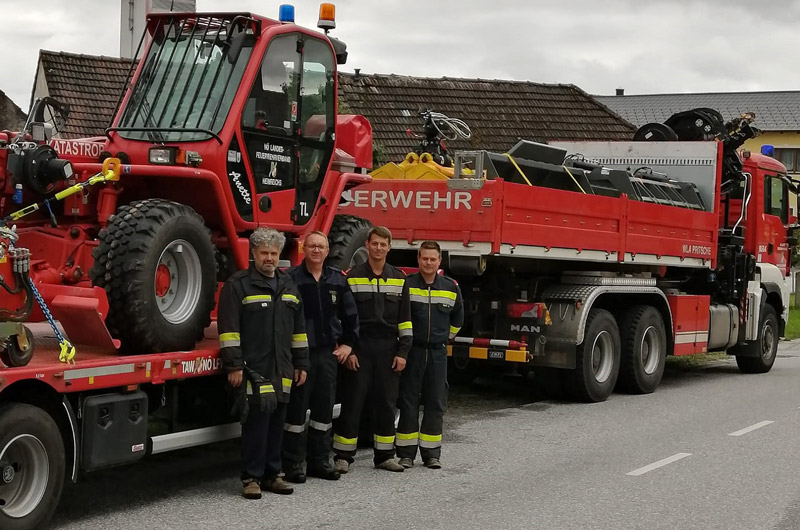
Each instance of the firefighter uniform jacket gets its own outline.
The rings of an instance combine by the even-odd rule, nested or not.
[[[248,269],[235,273],[226,282],[220,294],[218,313],[218,326],[220,346],[220,357],[227,372],[243,369],[243,364],[269,380],[273,385],[279,402],[288,402],[295,369],[309,370],[309,352],[301,299],[297,288],[287,273],[277,270],[271,282],[251,265]],[[269,284],[276,285],[275,289]]]
[[[381,276],[377,277],[373,272],[368,262],[350,268],[347,274],[347,282],[355,298],[358,309],[360,336],[375,339],[395,337],[398,339],[398,348],[394,355],[406,359],[411,346],[413,333],[409,295],[405,272],[385,263]]]
[[[325,265],[318,282],[303,263],[289,270],[289,274],[299,290],[303,304],[309,347],[313,349],[320,348],[331,348],[340,344],[352,346],[357,342],[359,329],[358,314],[353,295],[348,286],[346,277],[340,269]]]
[[[437,349],[443,348],[452,339],[456,336],[463,324],[464,316],[463,302],[460,289],[455,281],[445,276],[436,274],[432,285],[427,284],[420,273],[415,273],[408,276],[406,282],[409,288],[414,334],[413,342],[415,346]]]

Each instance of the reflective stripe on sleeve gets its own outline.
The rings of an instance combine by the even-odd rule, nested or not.
[[[288,378],[282,378],[282,389],[284,393],[291,393],[292,379]]]
[[[295,296],[291,294],[284,294],[281,296],[281,300],[295,303],[299,303],[299,299]]]
[[[261,384],[258,390],[259,394],[274,393],[274,388],[272,384]],[[250,381],[247,381],[246,390],[246,395],[254,395],[253,387]]]
[[[284,425],[284,429],[286,432],[297,433],[301,433],[305,431],[305,424],[301,425],[295,425],[287,423]]]
[[[240,333],[230,332],[228,333],[223,333],[219,335],[219,340],[220,348],[231,347],[240,347]]]
[[[374,435],[374,445],[375,449],[382,450],[390,450],[394,448],[395,436],[384,436]]]
[[[450,326],[450,336],[449,334],[450,339],[453,339],[457,335],[461,328],[460,327]]]
[[[413,336],[413,330],[411,321],[406,321],[398,323],[398,334],[400,337],[407,336]]]
[[[303,348],[308,346],[308,341],[306,332],[301,334],[293,334],[292,337],[291,348]]]
[[[356,451],[358,438],[345,438],[337,434],[334,434],[333,441],[333,448],[345,451]]]
[[[415,446],[418,444],[419,432],[409,433],[402,433],[398,432],[396,435],[396,446]]]
[[[419,446],[425,448],[436,448],[441,447],[442,443],[442,435],[432,435],[423,433],[419,433]]]

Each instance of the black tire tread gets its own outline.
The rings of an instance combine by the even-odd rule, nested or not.
[[[658,314],[657,309],[647,305],[638,305],[631,308],[623,314],[621,321],[620,334],[622,349],[619,374],[617,382],[617,388],[625,392],[640,394],[651,393],[655,388],[650,389],[646,384],[639,380],[638,371],[633,354],[636,347],[637,337],[636,331],[642,320],[650,310],[654,311]],[[659,317],[663,333],[662,338],[666,338],[663,322]],[[661,346],[666,348],[666,342]],[[663,365],[660,373],[663,375]]]
[[[612,373],[610,383],[610,389],[606,395],[599,395],[593,392],[589,387],[584,377],[584,366],[587,359],[585,355],[585,349],[590,342],[585,333],[583,342],[578,348],[576,352],[576,366],[568,376],[568,388],[570,396],[576,400],[588,403],[605,401],[613,390],[618,376],[618,365],[616,372]],[[590,330],[594,321],[604,315],[613,322],[616,323],[613,315],[608,311],[604,309],[592,309],[587,319],[584,330]],[[617,327],[617,343],[620,344],[619,331]]]
[[[736,355],[737,366],[742,373],[751,374],[760,374],[769,372],[771,369],[777,356],[777,350],[772,357],[771,362],[765,363],[760,354],[761,342],[762,338],[761,335],[763,328],[763,321],[767,318],[767,314],[771,312],[775,326],[774,332],[776,339],[776,345],[778,340],[778,319],[777,312],[772,305],[765,304],[762,314],[762,319],[759,323],[759,335],[757,340],[749,344],[736,347],[741,351],[747,351],[750,355]]]
[[[368,221],[362,218],[351,215],[336,215],[332,223],[328,236],[330,248],[327,263],[336,267],[346,270],[349,266],[349,261],[351,256],[347,255],[352,242],[362,230],[372,228],[373,225]]]
[[[112,335],[121,340],[123,353],[147,353],[192,348],[195,343],[173,344],[158,335],[148,322],[153,310],[144,301],[148,290],[154,286],[136,277],[136,273],[143,270],[145,256],[160,227],[169,220],[178,217],[190,218],[202,226],[213,252],[210,233],[202,218],[189,206],[161,199],[145,199],[121,207],[110,219],[107,227],[99,232],[99,244],[93,254],[94,262],[89,274],[93,284],[106,290],[109,306],[106,324]],[[199,339],[211,320],[210,313],[213,308],[215,289],[210,289],[199,302],[198,311],[205,311],[205,317],[194,321],[193,338]],[[202,249],[196,249],[202,257]]]

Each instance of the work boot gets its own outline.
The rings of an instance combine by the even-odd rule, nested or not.
[[[327,461],[326,463],[320,466],[308,466],[307,471],[308,476],[316,477],[327,480],[338,480],[340,477],[340,472],[333,468]]]
[[[375,465],[376,469],[381,469],[393,472],[403,472],[405,469],[396,459],[392,458]]]
[[[439,459],[438,458],[432,457],[433,458],[429,458],[424,461],[424,466],[430,469],[441,469],[441,464]]]
[[[254,480],[251,480],[243,482],[243,496],[248,499],[261,499],[262,497],[261,490],[258,481]]]
[[[288,495],[293,493],[293,487],[282,478],[280,476],[268,479],[264,479],[261,485],[261,489],[274,493],[284,495]]]
[[[408,469],[413,467],[414,463],[413,464],[413,459],[409,458],[402,458],[399,460],[399,464],[404,468]]]
[[[304,472],[301,464],[292,464],[285,472],[285,480],[292,483],[301,484],[306,482],[306,475]]]
[[[335,471],[339,472],[340,475],[345,474],[349,472],[349,464],[347,460],[342,459],[338,459],[334,461],[334,467]]]

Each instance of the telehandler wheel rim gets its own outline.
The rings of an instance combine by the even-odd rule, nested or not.
[[[658,369],[662,351],[662,346],[659,334],[654,326],[649,326],[643,333],[640,351],[643,370],[647,375],[653,375]]]
[[[614,344],[611,335],[608,331],[601,331],[595,338],[592,346],[591,359],[592,368],[595,379],[598,383],[605,383],[611,376],[614,363]]]
[[[0,452],[0,511],[10,518],[22,518],[33,512],[40,504],[47,488],[49,473],[49,462],[47,452],[42,442],[35,436],[28,434],[22,434],[10,440]]]
[[[202,285],[202,273],[200,260],[197,252],[193,246],[185,240],[179,239],[170,243],[163,251],[159,259],[154,278],[154,285],[157,306],[162,316],[172,324],[180,324],[192,317],[199,303]],[[163,289],[165,283],[167,288]]]
[[[773,355],[774,346],[776,338],[775,329],[769,319],[766,319],[763,326],[762,330],[761,353],[762,359],[769,360]]]

